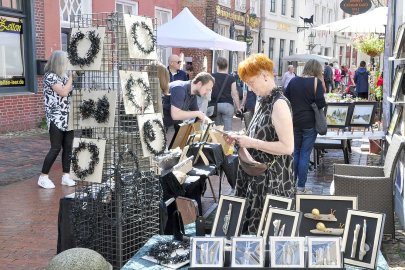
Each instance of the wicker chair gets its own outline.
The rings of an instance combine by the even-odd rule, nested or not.
[[[400,136],[394,135],[385,157],[385,162],[383,167],[377,166],[368,166],[341,164],[334,164],[334,171],[333,180],[331,188],[331,193],[335,195],[353,195],[358,196],[358,209],[363,210],[379,212],[386,214],[384,232],[386,234],[391,234],[394,240],[395,235],[394,212],[394,197],[393,193],[394,175],[398,158],[405,145],[405,140]]]

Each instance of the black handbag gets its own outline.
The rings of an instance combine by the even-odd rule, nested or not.
[[[314,112],[315,120],[315,128],[317,132],[321,135],[325,135],[327,132],[327,124],[325,115],[323,109],[318,109],[318,108],[315,102],[314,101],[311,105],[312,108]],[[317,82],[317,79],[315,76],[314,89],[314,95],[316,99]]]
[[[228,80],[229,76],[228,74],[224,81],[222,85],[219,93],[215,101],[210,101],[208,105],[207,112],[213,112],[209,115],[206,115],[211,118],[211,119],[216,117],[217,115],[217,109],[218,101],[221,96],[225,86]]]

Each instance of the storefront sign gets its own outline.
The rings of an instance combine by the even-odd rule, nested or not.
[[[13,79],[0,79],[0,87],[11,87],[24,86],[25,84],[25,78],[21,78],[15,79],[11,78]]]
[[[253,28],[257,28],[258,27],[260,23],[260,19],[256,17],[255,16],[244,15],[241,13],[231,12],[227,10],[225,10],[222,6],[218,5],[216,7],[216,13],[217,15],[236,22],[243,24],[245,23],[245,16],[246,16],[246,22],[249,26]]]
[[[370,0],[343,0],[340,4],[340,8],[345,12],[352,15],[357,15],[363,13],[364,13],[370,9],[372,4]]]
[[[290,27],[288,24],[280,23],[277,24],[277,29],[288,31]]]
[[[4,18],[0,17],[0,32],[6,32],[13,33],[22,34],[23,29],[22,27],[22,23],[18,22],[10,21],[8,21]]]

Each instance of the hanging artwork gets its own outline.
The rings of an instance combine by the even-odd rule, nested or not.
[[[151,91],[148,78],[148,74],[145,72],[141,72],[129,71],[119,70],[123,101],[124,99],[125,114],[133,114],[154,113],[154,110],[152,100]]]
[[[80,180],[84,181],[97,183],[101,183],[102,177],[102,172],[105,150],[106,140],[101,139],[74,138],[73,145],[72,157],[71,166],[71,175],[74,180]]]
[[[124,20],[126,32],[128,42],[129,58],[148,59],[157,59],[156,46],[156,39],[154,33],[153,24],[152,19],[140,16],[136,16],[128,14],[124,14]]]
[[[163,124],[162,117],[160,113],[154,114],[146,114],[137,116],[138,124],[140,129],[140,133],[143,156],[146,157],[153,155],[160,155],[165,151],[166,147],[166,141],[165,132]]]
[[[76,70],[101,70],[101,64],[105,34],[105,27],[89,27],[87,28],[73,28],[71,34],[67,51],[70,64],[69,69]]]
[[[114,121],[116,106],[116,91],[100,90],[94,90],[88,91],[84,90],[82,93],[82,97],[81,102],[78,107],[79,124],[79,128],[83,129],[84,128],[109,127],[114,127]]]

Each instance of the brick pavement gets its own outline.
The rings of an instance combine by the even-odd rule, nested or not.
[[[51,178],[55,180],[56,190],[46,190],[38,188],[36,182],[45,155],[48,150],[49,142],[46,132],[37,132],[18,134],[16,136],[0,135],[0,253],[0,269],[43,269],[56,252],[57,232],[57,216],[60,198],[74,191],[74,188],[62,187],[60,183],[61,170],[60,159],[57,160],[50,174]],[[333,163],[343,163],[343,156],[341,151],[335,150],[330,150],[321,161],[321,165],[315,170],[309,173],[308,186],[317,194],[328,194],[332,175]],[[390,240],[383,241],[382,250],[390,266],[394,269],[405,269],[405,232],[398,228],[396,235],[398,240],[394,243]],[[377,164],[380,156],[370,155],[360,151],[359,144],[354,144],[351,160],[351,164]],[[214,204],[208,189],[203,200],[204,212]],[[232,192],[225,179],[223,186],[223,194],[228,194]],[[218,177],[213,177],[214,192],[218,193]]]

